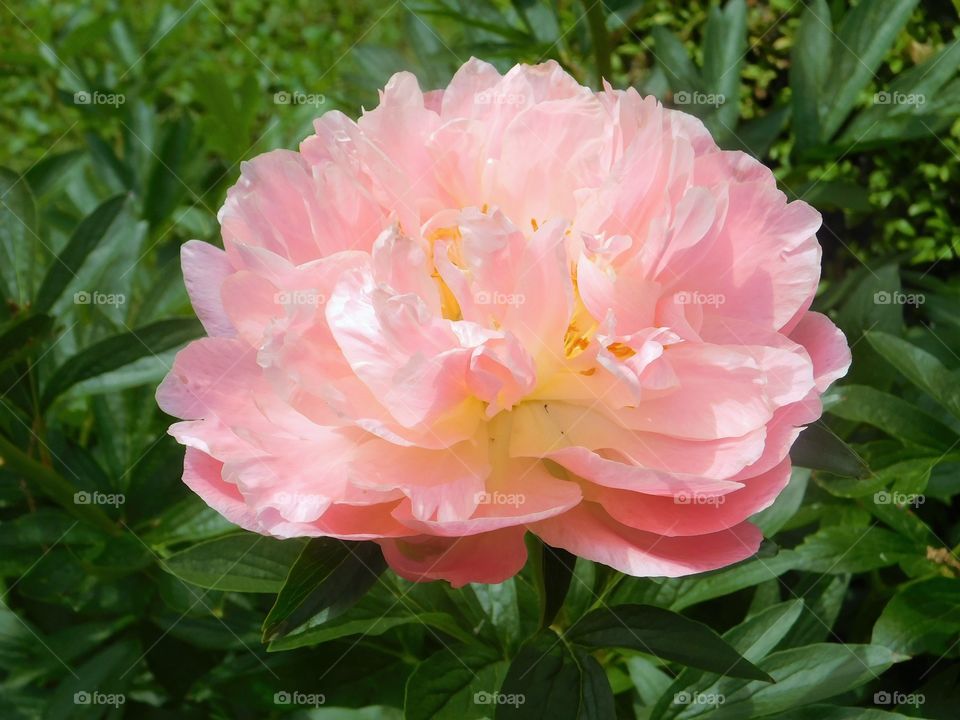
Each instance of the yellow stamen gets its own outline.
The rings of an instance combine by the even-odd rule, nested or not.
[[[635,351],[631,348],[619,342],[614,342],[607,346],[607,350],[611,352],[616,357],[622,360],[625,360],[635,355]]]

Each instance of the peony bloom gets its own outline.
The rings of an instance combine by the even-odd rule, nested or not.
[[[630,91],[585,89],[555,63],[515,67],[502,77],[490,64],[471,59],[443,90],[423,93],[411,73],[396,74],[382,92],[379,106],[355,122],[338,112],[324,114],[298,152],[277,150],[246,162],[219,215],[225,250],[194,240],[182,246],[186,290],[209,335],[182,349],[157,395],[161,408],[180,419],[169,431],[186,447],[184,481],[210,505],[242,528],[279,537],[320,536],[377,541],[394,571],[411,580],[447,579],[454,584],[503,581],[524,566],[527,530],[549,544],[636,576],[680,576],[721,567],[753,555],[762,535],[746,518],[771,504],[791,475],[788,450],[802,428],[821,414],[820,396],[848,367],[850,356],[843,336],[825,316],[808,311],[819,277],[818,213],[804,202],[787,202],[769,170],[745,153],[720,151],[699,120]]]

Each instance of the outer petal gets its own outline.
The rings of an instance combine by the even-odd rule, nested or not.
[[[225,252],[208,243],[193,239],[182,245],[180,253],[185,285],[193,307],[207,332],[211,336],[232,337],[235,333],[234,327],[225,313],[220,295],[222,283],[235,271]]]
[[[684,537],[669,537],[630,528],[615,521],[597,504],[583,503],[572,510],[560,516],[531,525],[530,529],[549,545],[562,548],[581,557],[602,563],[633,576],[676,577],[713,570],[748,558],[756,552],[762,539],[761,531],[747,523],[707,535]]]
[[[817,392],[823,393],[831,383],[845,375],[851,363],[851,353],[843,333],[824,314],[808,312],[803,315],[795,329],[790,334],[791,339],[805,347],[813,361]]]
[[[511,528],[464,537],[442,538],[428,536],[378,541],[391,568],[399,575],[414,582],[441,579],[449,581],[454,587],[460,587],[469,583],[501,583],[521,570],[526,561],[527,553],[523,538],[525,533],[523,526]]]

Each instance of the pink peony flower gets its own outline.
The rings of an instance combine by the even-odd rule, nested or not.
[[[183,245],[182,262],[188,294],[209,335],[182,349],[157,395],[161,408],[180,419],[169,432],[187,447],[183,480],[210,505],[242,528],[279,537],[320,536],[377,541],[394,571],[411,580],[447,579],[454,584],[503,581],[524,566],[527,530],[549,544],[636,576],[680,576],[722,567],[754,554],[762,535],[746,518],[771,504],[791,475],[788,450],[802,428],[821,414],[820,394],[847,369],[851,357],[842,334],[825,316],[808,311],[819,277],[818,213],[804,202],[787,202],[769,170],[745,153],[720,151],[699,120],[629,90],[590,91],[552,62],[499,73],[489,64],[471,59],[444,90],[423,93],[411,73],[395,74],[382,93],[380,105],[355,122],[338,112],[324,114],[298,152],[276,150],[247,162],[219,214],[225,251],[195,240]]]

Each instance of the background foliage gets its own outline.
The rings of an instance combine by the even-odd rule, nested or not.
[[[137,3],[0,0],[0,342],[0,716],[12,718],[407,717],[837,718],[954,717],[960,697],[960,528],[955,510],[960,484],[960,286],[957,280],[960,65],[957,1],[880,0],[689,3],[411,0],[388,3],[226,0]],[[176,350],[198,333],[178,270],[178,245],[193,236],[218,243],[215,214],[243,159],[275,147],[296,147],[315,115],[334,108],[355,115],[398,68],[416,71],[424,87],[440,86],[472,54],[501,66],[555,58],[584,83],[632,86],[703,118],[724,147],[748,150],[774,168],[783,190],[823,211],[824,283],[816,306],[834,316],[854,347],[850,376],[826,398],[828,415],[802,438],[792,484],[774,506],[756,518],[769,541],[757,558],[715,573],[679,580],[634,579],[533,546],[528,568],[510,583],[453,590],[440,583],[412,586],[382,571],[382,559],[364,545],[265,539],[236,531],[181,485],[182,450],[169,438],[152,394]],[[486,703],[497,692],[525,703]]]

